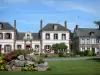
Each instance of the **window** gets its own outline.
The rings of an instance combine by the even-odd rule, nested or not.
[[[27,35],[27,39],[30,39],[30,35],[28,33]]]
[[[58,40],[56,39],[58,39],[58,34],[54,34],[54,39]]]
[[[1,28],[2,30],[3,24],[0,23],[0,30]]]
[[[10,45],[6,45],[6,52],[10,52]]]
[[[21,49],[21,45],[17,45],[17,49]]]
[[[48,33],[46,33],[45,37],[47,38],[45,39],[50,39],[50,34]]]
[[[85,47],[82,47],[83,52],[85,49]]]
[[[89,44],[89,39],[87,39],[87,44]]]
[[[0,33],[0,39],[3,39],[3,33]]]
[[[66,34],[62,34],[62,40],[66,40]]]
[[[11,39],[11,34],[10,33],[6,33],[5,35],[5,39]]]
[[[54,25],[54,30],[57,30],[57,25]]]
[[[85,44],[85,39],[82,39],[82,44]]]
[[[99,43],[99,39],[96,39],[96,43],[98,44]]]
[[[39,49],[39,45],[35,45],[36,50],[38,47]]]
[[[87,47],[87,50],[90,50],[90,47]]]

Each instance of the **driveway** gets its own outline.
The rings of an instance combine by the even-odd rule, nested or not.
[[[47,61],[51,61],[64,60],[83,60],[93,58],[100,58],[100,57],[77,57],[73,58],[46,58],[43,60]]]

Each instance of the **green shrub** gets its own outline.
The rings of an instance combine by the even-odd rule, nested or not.
[[[84,51],[80,51],[79,54],[80,56],[84,56]]]
[[[68,53],[67,52],[66,57],[71,57],[71,55],[72,54]]]
[[[38,64],[43,63],[44,63],[44,61],[41,57],[38,62]]]
[[[88,56],[92,56],[93,54],[93,52],[89,50],[88,51]]]
[[[43,57],[47,58],[48,56],[48,54],[44,54],[46,55]]]
[[[63,57],[63,52],[59,52],[58,55],[59,57]]]
[[[47,67],[47,71],[50,71],[51,69],[48,65]]]

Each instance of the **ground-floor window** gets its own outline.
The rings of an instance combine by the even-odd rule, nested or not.
[[[86,50],[85,49],[85,47],[82,47],[82,51]]]
[[[35,45],[35,49],[38,49],[39,47],[39,45]]]
[[[50,52],[51,50],[51,46],[49,45],[45,45],[45,50],[46,52]]]
[[[87,50],[90,50],[90,47],[87,47]]]
[[[6,52],[10,52],[11,50],[11,45],[5,45],[5,50]]]
[[[17,49],[21,49],[21,45],[17,45]]]

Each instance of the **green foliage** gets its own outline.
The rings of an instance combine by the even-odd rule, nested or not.
[[[89,50],[88,51],[88,56],[92,56],[93,54],[93,52]]]
[[[58,55],[59,57],[63,57],[63,52],[59,52]]]
[[[67,45],[66,47],[65,43],[57,43],[52,45],[52,51],[53,49],[56,54],[58,53],[58,50],[62,50],[60,51],[67,49]]]
[[[22,71],[37,71],[37,68],[35,67],[36,68],[32,67],[24,66],[26,67],[22,67],[21,70]]]
[[[41,57],[38,62],[38,64],[43,63],[44,63],[44,61]]]
[[[51,69],[48,65],[47,67],[47,71],[50,71]]]

